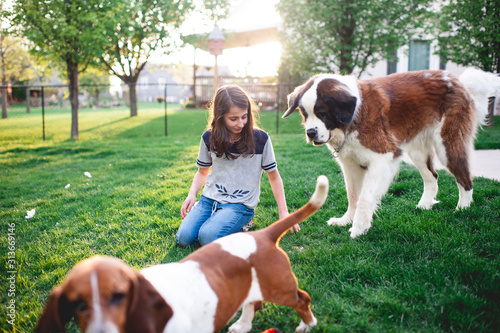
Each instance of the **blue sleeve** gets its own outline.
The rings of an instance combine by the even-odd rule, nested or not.
[[[210,131],[206,131],[202,136],[200,144],[199,152],[196,164],[199,168],[207,168],[211,166],[212,166],[212,160],[209,148]]]

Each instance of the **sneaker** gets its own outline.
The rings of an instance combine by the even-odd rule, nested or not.
[[[248,231],[254,227],[254,225],[255,225],[253,220],[252,220],[249,222],[242,228],[244,232]]]

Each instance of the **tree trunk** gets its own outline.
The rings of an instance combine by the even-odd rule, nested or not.
[[[0,47],[0,59],[2,60],[1,69],[1,74],[2,80],[1,85],[6,87],[7,83],[6,72],[6,62],[3,47]],[[2,88],[1,92],[2,110],[2,118],[7,118],[7,90],[6,88]],[[3,42],[4,34],[0,34],[0,46],[2,46]]]
[[[99,96],[100,94],[99,89],[96,89],[94,100],[94,105],[95,107],[99,107]]]
[[[129,83],[129,90],[130,94],[129,98],[130,104],[130,117],[134,117],[138,115],[137,106],[137,99],[136,82],[132,82],[134,83]]]
[[[79,140],[78,115],[79,104],[78,99],[78,64],[73,63],[71,60],[67,60],[67,73],[69,81],[69,96],[71,104],[72,114],[71,135],[71,139],[75,140]]]

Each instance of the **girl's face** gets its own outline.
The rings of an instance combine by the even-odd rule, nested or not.
[[[234,106],[229,109],[229,111],[223,117],[226,128],[230,132],[232,139],[237,140],[240,134],[248,121],[248,117],[247,110]]]

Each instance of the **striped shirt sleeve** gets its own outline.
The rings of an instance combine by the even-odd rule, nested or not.
[[[267,172],[271,172],[277,169],[277,165],[272,144],[270,137],[268,137],[267,141],[265,144],[262,154],[262,169]]]
[[[208,168],[212,166],[212,160],[210,152],[206,143],[205,142],[203,136],[200,143],[200,146],[199,152],[196,164],[199,168]]]

